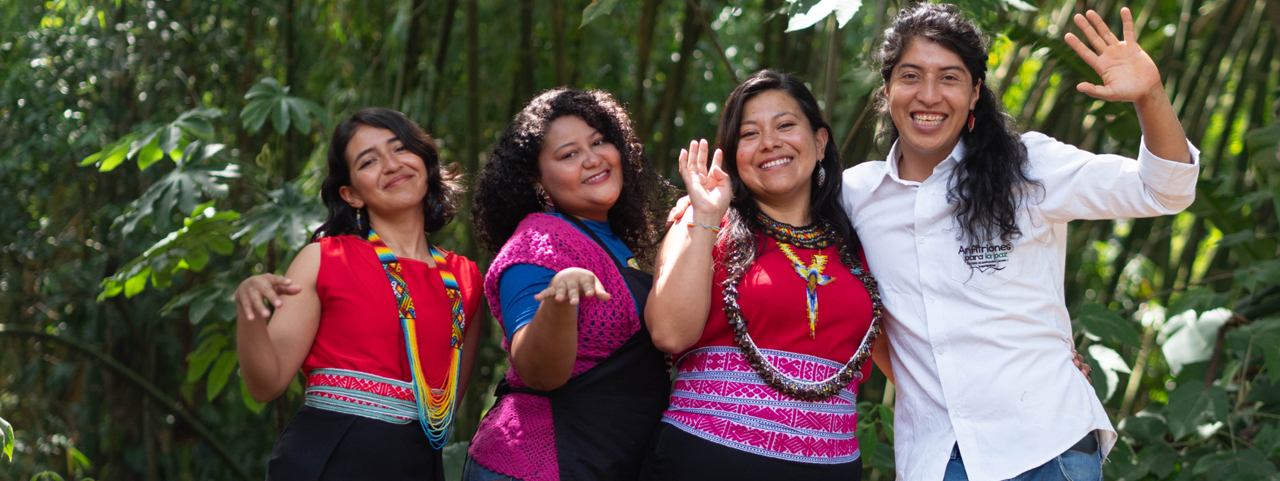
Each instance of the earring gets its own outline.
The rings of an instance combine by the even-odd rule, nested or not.
[[[541,200],[544,206],[544,212],[551,213],[555,212],[554,204],[549,196],[542,187],[540,183],[535,183],[534,186],[535,193]]]
[[[362,228],[362,220],[361,211],[360,209],[356,209],[356,219],[357,227],[358,229]]]
[[[825,170],[819,164],[818,169],[819,174],[817,183],[819,187],[824,184],[826,177]]]
[[[976,121],[976,117],[971,113],[968,120],[967,126],[969,131],[972,132]]]

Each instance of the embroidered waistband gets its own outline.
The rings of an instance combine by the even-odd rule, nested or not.
[[[359,416],[397,424],[406,424],[419,419],[418,412],[411,382],[392,379],[356,371],[332,368],[314,369],[308,377],[308,385],[305,391],[305,404],[320,409]]]
[[[669,409],[664,415],[664,421],[684,431],[715,443],[768,457],[815,464],[840,464],[858,460],[856,388],[861,373],[856,373],[855,381],[838,395],[819,402],[797,400],[781,393],[764,383],[736,347],[704,347],[686,353],[677,363],[678,371]],[[841,368],[842,364],[816,357],[774,350],[762,350],[765,356],[784,373],[797,379],[820,380]]]

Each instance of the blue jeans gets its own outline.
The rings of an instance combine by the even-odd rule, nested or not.
[[[462,481],[519,481],[511,477],[497,473],[486,468],[477,463],[472,457],[468,456],[465,463]]]
[[[1052,460],[1038,467],[1017,476],[1008,481],[1103,481],[1102,468],[1103,454],[1100,446],[1093,454],[1069,449]],[[947,466],[944,477],[944,481],[968,481],[963,461],[957,445],[952,451],[951,458]]]

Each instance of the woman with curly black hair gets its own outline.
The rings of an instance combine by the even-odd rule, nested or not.
[[[642,318],[653,277],[639,269],[652,263],[657,236],[653,226],[654,191],[665,184],[650,171],[625,110],[606,92],[559,89],[540,94],[518,113],[495,146],[476,181],[472,214],[479,241],[497,254],[487,273],[484,292],[505,334],[503,346],[509,353],[511,367],[497,389],[498,399],[483,420],[471,444],[464,480],[518,479],[528,481],[570,479],[615,480],[636,478],[647,441],[665,406],[669,385],[663,353],[654,347]]]
[[[474,349],[481,329],[471,321],[479,304],[481,278],[474,262],[430,244],[426,236],[445,226],[458,210],[457,174],[442,168],[432,139],[401,113],[386,108],[364,108],[336,127],[328,151],[328,172],[320,192],[329,216],[288,268],[287,277],[267,273],[246,279],[237,290],[237,352],[248,392],[263,403],[284,393],[301,368],[307,379],[305,401],[275,445],[268,468],[268,479],[307,480],[379,479],[394,480],[443,480],[442,447],[451,439],[454,408],[466,387],[475,357]],[[265,309],[264,298],[274,306],[274,313]]]
[[[862,238],[869,267],[882,280],[897,397],[894,446],[899,479],[1101,479],[1101,462],[1117,436],[1093,389],[1072,363],[1073,330],[1062,292],[1068,221],[1177,214],[1194,200],[1198,152],[1188,141],[1166,95],[1156,65],[1137,43],[1131,12],[1122,8],[1123,39],[1116,38],[1096,11],[1074,17],[1089,45],[1069,32],[1065,40],[1102,79],[1102,86],[1082,81],[1076,89],[1099,100],[1132,102],[1143,133],[1136,161],[1116,155],[1095,155],[1036,132],[1020,133],[985,80],[990,44],[981,30],[952,6],[923,2],[900,11],[875,54],[884,83],[881,102],[886,137],[893,143],[886,162],[866,162],[844,172],[844,203]]]

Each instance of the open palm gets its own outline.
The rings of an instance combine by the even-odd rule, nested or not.
[[[1084,15],[1077,14],[1074,19],[1092,48],[1086,45],[1073,33],[1066,34],[1065,39],[1081,58],[1101,76],[1103,84],[1099,86],[1088,82],[1082,82],[1077,86],[1078,90],[1093,97],[1109,101],[1124,101],[1135,102],[1151,95],[1164,95],[1159,71],[1150,56],[1138,45],[1131,12],[1127,7],[1121,9],[1123,28],[1123,40],[1117,39],[1097,12],[1090,10]]]
[[[685,183],[695,215],[707,221],[717,224],[726,212],[733,196],[731,184],[727,175],[721,168],[723,155],[721,150],[716,149],[710,163],[708,161],[708,142],[704,140],[691,142],[688,149],[682,149],[679,158],[679,168],[681,176]]]

